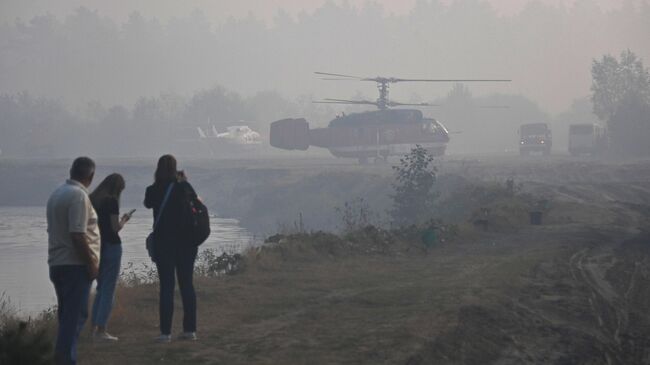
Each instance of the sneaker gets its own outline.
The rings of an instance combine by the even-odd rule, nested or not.
[[[113,336],[106,332],[94,332],[92,338],[93,342],[114,342],[118,341],[118,337]]]
[[[170,343],[171,341],[171,335],[169,335],[161,334],[154,339],[154,342],[159,343]]]
[[[195,341],[197,340],[196,332],[184,332],[177,336],[177,338],[180,340],[184,340]]]

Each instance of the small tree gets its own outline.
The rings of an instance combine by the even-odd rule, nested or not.
[[[396,194],[392,195],[393,203],[393,207],[391,214],[394,223],[401,226],[415,224],[420,224],[429,220],[432,216],[435,200],[437,196],[434,190],[434,186],[436,181],[436,167],[432,164],[433,158],[426,149],[419,145],[415,146],[410,153],[401,158],[399,166],[393,166],[396,176],[396,181],[393,185]]]

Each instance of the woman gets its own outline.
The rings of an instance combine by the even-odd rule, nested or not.
[[[156,265],[160,281],[159,306],[160,328],[161,334],[156,338],[156,342],[165,343],[171,342],[171,330],[174,302],[175,273],[178,277],[183,307],[183,333],[177,338],[188,340],[196,340],[196,296],[193,284],[194,265],[198,248],[190,242],[185,216],[183,212],[188,194],[195,194],[194,190],[185,177],[183,171],[177,171],[177,161],[172,155],[163,155],[158,161],[154,183],[146,189],[144,204],[146,208],[153,208],[154,222],[160,213],[160,217],[154,230],[154,236],[153,259]],[[168,193],[168,198],[161,212],[161,206]]]
[[[114,173],[105,178],[90,195],[91,202],[97,213],[101,239],[101,250],[99,270],[97,281],[96,295],[94,301],[92,311],[93,339],[101,341],[118,341],[117,337],[110,335],[106,330],[106,325],[113,306],[115,290],[120,271],[122,252],[121,240],[118,233],[130,218],[130,214],[125,214],[119,219],[119,206],[120,196],[125,187],[124,179],[120,174]]]

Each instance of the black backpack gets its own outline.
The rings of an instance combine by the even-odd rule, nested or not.
[[[195,193],[191,192],[187,192],[184,207],[186,219],[188,226],[188,233],[190,237],[190,242],[196,246],[198,246],[205,242],[210,234],[210,225],[208,209],[201,201]]]

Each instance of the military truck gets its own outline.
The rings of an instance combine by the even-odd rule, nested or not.
[[[585,155],[596,155],[604,150],[604,143],[605,141],[603,128],[596,124],[571,124],[569,127],[569,139],[568,150],[570,154],[574,156]]]
[[[519,147],[520,155],[529,155],[535,153],[540,153],[543,155],[549,155],[552,147],[552,133],[547,123],[530,123],[521,125],[519,129],[519,134],[520,138]]]

